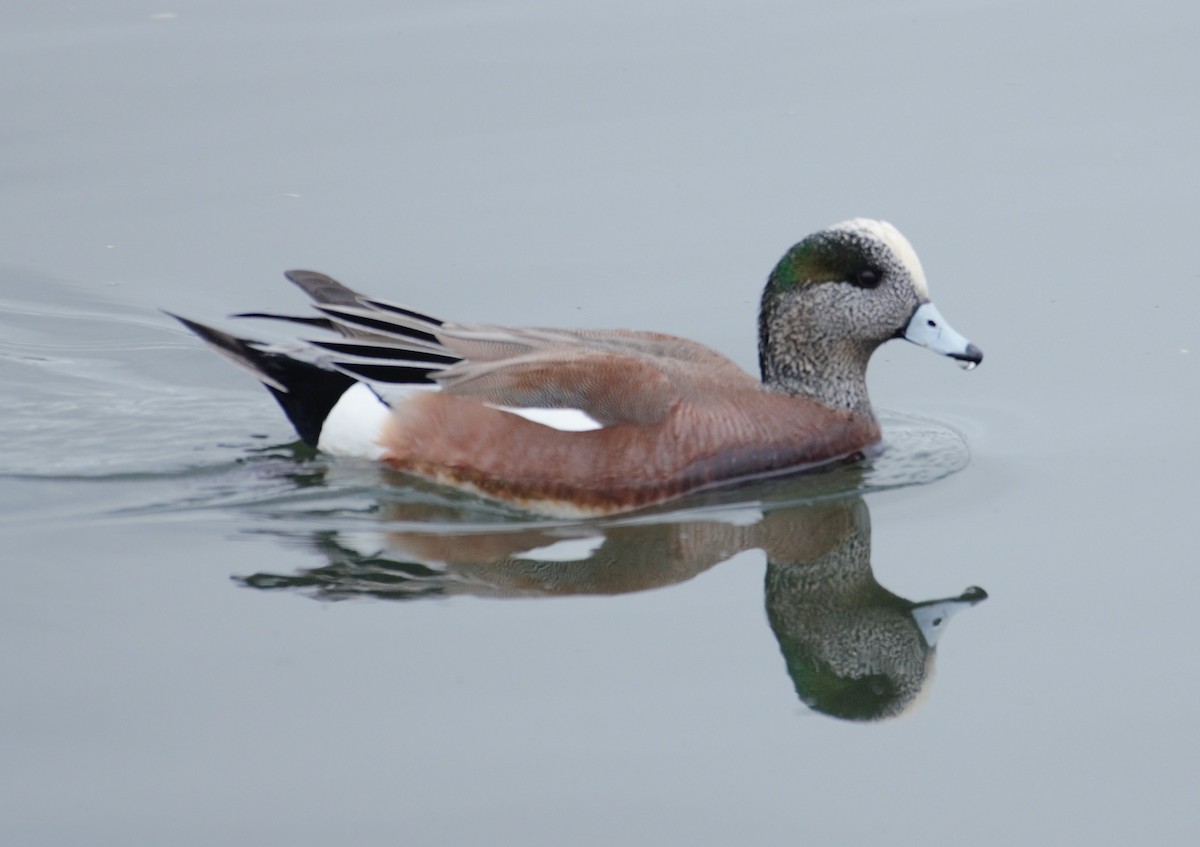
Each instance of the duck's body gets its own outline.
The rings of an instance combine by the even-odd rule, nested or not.
[[[383,460],[391,466],[437,482],[466,489],[546,514],[603,514],[637,508],[710,487],[773,474],[798,471],[854,455],[880,439],[876,420],[829,409],[804,399],[768,393],[752,385],[711,398],[677,397],[645,422],[619,421],[588,431],[563,431],[449,392],[427,392],[401,403],[382,431]]]
[[[186,320],[185,325],[264,382],[280,402],[305,442],[331,453],[370,456],[402,471],[543,513],[563,515],[602,515],[634,509],[707,488],[770,475],[800,471],[858,455],[880,441],[880,431],[866,395],[865,370],[872,351],[890,337],[904,337],[974,365],[983,355],[946,325],[929,301],[922,270],[909,243],[889,224],[856,219],[818,233],[797,244],[777,265],[764,292],[760,324],[761,382],[724,356],[693,341],[655,333],[537,329],[446,323],[404,307],[364,297],[321,274],[298,270],[287,275],[312,297],[326,318],[298,320],[340,332],[347,340],[312,343],[327,353],[309,362]],[[405,384],[399,396],[385,401],[368,383]]]

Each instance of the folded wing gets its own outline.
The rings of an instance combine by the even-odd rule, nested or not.
[[[343,340],[310,340],[313,345],[332,354],[330,364],[351,376],[377,382],[410,384],[433,383],[448,393],[503,407],[530,409],[579,409],[602,425],[658,423],[680,400],[701,401],[712,382],[758,384],[726,357],[697,343],[667,335],[616,330],[565,330],[448,323],[405,306],[364,296],[325,275],[309,271],[289,271],[286,277],[305,291],[324,315],[313,324],[339,333]],[[295,321],[313,320],[255,312],[246,316]]]

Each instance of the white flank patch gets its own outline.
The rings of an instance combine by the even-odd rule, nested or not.
[[[344,392],[324,421],[318,442],[318,450],[334,455],[366,458],[378,460],[385,452],[378,442],[385,424],[393,412],[365,383],[356,383]]]
[[[566,408],[526,408],[492,405],[492,407],[548,427],[562,431],[573,432],[589,431],[604,428],[601,424],[580,409]]]
[[[929,299],[928,285],[922,266],[915,250],[905,236],[894,226],[888,222],[862,218],[857,218],[834,225],[829,229],[863,232],[885,243],[907,268],[912,279],[915,290],[922,299]]]
[[[582,561],[589,559],[603,543],[605,538],[602,534],[580,538],[574,538],[566,539],[541,547],[513,554],[513,558],[535,561],[557,562]]]

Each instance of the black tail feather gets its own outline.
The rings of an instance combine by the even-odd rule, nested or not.
[[[436,326],[440,327],[444,325],[443,321],[422,312],[419,312],[407,307],[381,300],[365,297],[360,299],[363,304],[380,310],[394,313]]]
[[[437,336],[429,332],[408,326],[398,326],[395,322],[380,318],[373,317],[370,313],[362,310],[355,311],[345,308],[317,305],[317,309],[333,317],[337,323],[356,326],[391,338],[412,338],[428,345],[441,346]]]
[[[314,346],[337,353],[379,360],[395,360],[403,362],[426,363],[433,365],[450,366],[460,362],[461,358],[455,355],[436,353],[414,348],[410,346],[394,345],[380,342],[368,344],[334,341],[308,341]]]
[[[338,331],[337,327],[333,321],[327,318],[295,316],[258,312],[232,313],[231,318],[249,318],[270,320],[300,324],[331,331]]]
[[[165,312],[224,356],[251,373],[265,385],[283,409],[302,440],[311,447],[316,448],[325,419],[345,391],[358,381],[346,373],[294,358],[284,353],[265,349],[262,342],[241,338],[171,313]]]
[[[422,384],[435,382],[431,375],[438,372],[441,368],[414,366],[402,366],[394,364],[373,364],[360,362],[338,361],[334,363],[339,370],[373,382],[404,384]]]

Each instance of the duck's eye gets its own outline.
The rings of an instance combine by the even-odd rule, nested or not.
[[[868,268],[857,271],[852,277],[850,281],[856,286],[869,289],[877,287],[881,281],[882,277],[879,271]]]

